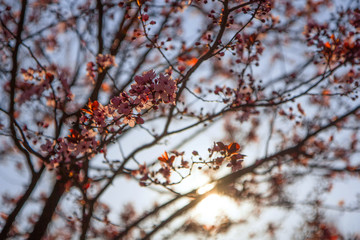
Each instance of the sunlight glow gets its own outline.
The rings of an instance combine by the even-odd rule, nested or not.
[[[212,184],[207,184],[204,186],[200,187],[197,191],[198,195],[199,193],[200,195],[205,193],[209,191],[214,188],[215,184],[214,183]]]
[[[232,212],[236,206],[236,204],[229,197],[216,194],[210,194],[210,195],[200,202],[196,208],[194,212],[194,217],[199,223],[204,224],[211,225],[216,223],[218,219],[218,218],[222,217],[227,216],[231,218]]]

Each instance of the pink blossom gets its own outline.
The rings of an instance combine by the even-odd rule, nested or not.
[[[167,103],[175,103],[176,93],[177,88],[176,85],[175,81],[168,76],[166,75],[160,74],[159,78],[157,80],[156,78],[154,90],[155,90],[155,99],[160,99],[162,102]]]
[[[242,168],[242,164],[243,160],[231,160],[231,162],[227,164],[227,167],[231,167],[231,171],[234,172],[235,172],[241,169]]]
[[[40,148],[43,152],[50,153],[53,151],[54,142],[53,142],[48,139],[46,139],[46,143],[40,146]]]
[[[99,67],[103,69],[113,66],[116,66],[115,59],[115,57],[109,54],[102,55],[104,54],[99,54],[96,58],[96,62]]]

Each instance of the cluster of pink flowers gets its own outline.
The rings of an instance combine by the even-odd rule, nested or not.
[[[112,66],[116,66],[115,59],[115,57],[111,55],[107,54],[103,55],[104,54],[99,54],[96,58],[96,62],[99,67],[99,71],[101,72],[101,69],[105,69],[110,67]]]
[[[170,76],[161,74],[156,78],[155,72],[151,70],[152,71],[145,72],[140,76],[135,76],[135,83],[131,85],[130,93],[124,92],[110,100],[111,104],[107,105],[108,112],[112,114],[114,119],[124,118],[123,123],[127,124],[132,127],[137,123],[140,124],[144,122],[140,116],[140,112],[145,109],[153,108],[156,109],[159,104],[164,103],[169,104],[167,103],[175,104],[176,92],[177,88],[176,83]]]
[[[213,147],[208,149],[209,153],[209,159],[213,158],[214,169],[218,169],[226,159],[229,163],[225,166],[231,167],[232,172],[235,172],[241,169],[242,167],[243,160],[245,156],[239,152],[241,147],[238,143],[234,142],[228,145],[225,145],[225,144],[221,142],[217,142],[216,144],[215,142]]]
[[[119,134],[122,128],[128,125],[133,128],[137,124],[141,124],[145,122],[141,117],[141,111],[150,108],[157,109],[157,106],[162,103],[169,104],[175,104],[176,92],[177,88],[176,83],[170,76],[161,74],[156,78],[155,71],[149,71],[135,77],[135,81],[128,93],[124,91],[118,96],[113,97],[108,105],[103,105],[97,101],[89,102],[86,108],[82,110],[82,114],[80,118],[80,133],[74,129],[70,129],[70,135],[65,138],[60,138],[55,142],[49,140],[41,146],[41,150],[51,155],[51,159],[54,164],[61,162],[68,163],[71,159],[75,159],[84,155],[98,152],[100,147],[101,140],[104,140],[109,133],[115,134]]]
[[[115,59],[115,57],[109,54],[104,54],[106,55],[100,54],[97,56],[96,57],[96,64],[92,62],[88,62],[86,67],[87,75],[92,82],[95,83],[95,79],[96,75],[95,72],[99,72],[100,73],[104,71],[106,69],[112,66],[116,66]],[[97,69],[95,68],[97,65]]]
[[[51,66],[45,69],[35,69],[31,68],[25,69],[21,69],[23,80],[19,79],[16,82],[16,86],[17,90],[19,90],[16,96],[16,100],[20,105],[30,100],[45,98],[47,101],[47,105],[50,106],[55,107],[55,99],[58,103],[58,106],[62,104],[61,102],[67,100],[71,100],[73,97],[70,87],[67,81],[66,73],[57,70],[60,69],[55,69]],[[6,91],[10,91],[8,82],[8,84],[4,86]]]
[[[66,137],[57,139],[57,141],[51,141],[47,139],[45,144],[41,145],[41,151],[48,153],[51,157],[51,167],[55,168],[62,162],[68,164],[85,154],[92,154],[97,152],[96,150],[98,147],[100,142],[96,138],[97,133],[91,129],[83,128],[80,133],[72,129],[70,134]]]
[[[54,79],[54,75],[50,73],[47,73],[43,70],[39,70],[31,68],[30,68],[26,70],[21,68],[21,72],[23,76],[24,80],[25,81],[17,81],[17,86],[15,86],[23,92],[18,96],[17,100],[19,104],[21,104],[29,100],[33,97],[38,97],[42,96],[43,92],[50,88],[50,84]]]
[[[132,127],[136,124],[141,124],[144,122],[141,116],[141,110],[152,108],[156,109],[159,104],[164,103],[169,104],[167,103],[175,104],[176,92],[177,89],[176,82],[169,76],[161,74],[157,79],[154,71],[149,71],[135,77],[135,83],[131,85],[129,92],[123,92],[117,96],[113,97],[108,105],[104,106],[96,101],[88,103],[88,109],[83,109],[84,113],[80,119],[82,123],[88,126],[95,127],[97,128],[99,132],[103,132],[104,128],[108,128],[112,123],[118,126],[122,124],[127,124]]]
[[[155,80],[154,93],[155,91],[155,99],[158,100],[159,100],[165,103],[170,103],[175,104],[176,93],[177,87],[175,81],[169,81],[167,77],[161,74],[160,74],[159,78]]]
[[[195,164],[200,169],[205,166],[211,169],[216,170],[220,169],[224,162],[227,163],[226,167],[230,168],[233,173],[243,168],[243,164],[245,155],[240,153],[241,148],[238,143],[234,142],[227,145],[221,142],[216,142],[212,147],[208,149],[209,155],[208,157],[201,157],[197,151],[193,151],[192,154],[191,160],[187,161],[184,158],[186,152],[176,152],[178,151],[165,152],[158,159],[160,163],[160,167],[157,165],[146,166],[146,164],[140,165],[138,169],[132,171],[131,173],[134,177],[138,178],[140,186],[147,186],[154,183],[155,184],[166,185],[179,183],[177,177],[173,178],[174,174],[179,176],[183,179],[191,175],[191,172]],[[179,172],[178,169],[188,169],[187,173],[184,171]]]
[[[135,84],[131,85],[131,90],[129,91],[130,95],[136,97],[135,104],[145,105],[144,106],[146,109],[146,104],[151,103],[152,105],[156,105],[162,102],[165,103],[170,103],[175,104],[176,92],[177,89],[176,82],[166,75],[160,74],[158,78],[155,79],[156,75],[154,71],[150,71],[146,72],[141,76],[135,76]]]

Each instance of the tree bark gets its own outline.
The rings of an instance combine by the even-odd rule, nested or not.
[[[45,234],[46,230],[48,226],[51,221],[51,219],[62,196],[65,191],[65,185],[66,181],[62,180],[57,180],[53,188],[52,192],[47,200],[40,217],[35,225],[33,230],[28,239],[29,240],[37,240],[42,238]]]
[[[23,196],[20,198],[12,212],[11,212],[7,218],[5,225],[2,230],[0,234],[0,239],[6,239],[11,229],[11,227],[17,216],[21,210],[28,199],[35,188],[38,182],[39,178],[40,178],[45,167],[43,166],[34,176],[31,180],[31,182]]]

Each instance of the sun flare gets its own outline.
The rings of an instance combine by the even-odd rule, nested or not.
[[[212,225],[216,223],[219,217],[224,216],[232,217],[231,216],[231,214],[236,204],[229,197],[221,195],[215,194],[211,194],[208,196],[203,200],[199,203],[194,212],[194,217],[199,223],[203,224]]]

